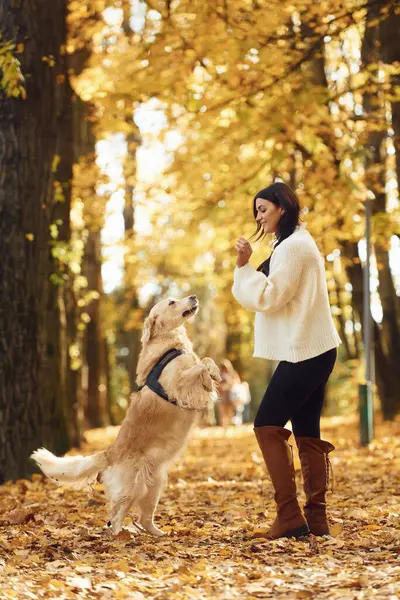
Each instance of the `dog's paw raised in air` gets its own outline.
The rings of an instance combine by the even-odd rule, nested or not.
[[[220,375],[220,371],[218,367],[215,362],[211,358],[207,357],[205,357],[202,361],[203,364],[205,364],[210,375],[210,376],[215,382],[219,383],[223,380],[222,379]]]
[[[222,379],[219,373],[219,369],[218,372],[210,372],[210,375],[213,380],[217,383],[221,383],[222,381]]]
[[[201,382],[202,386],[205,390],[209,392],[213,391],[214,387],[214,384],[212,379],[208,371],[209,370],[204,370],[202,374],[201,375]]]

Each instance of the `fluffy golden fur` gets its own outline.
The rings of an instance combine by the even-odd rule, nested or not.
[[[154,306],[145,322],[142,337],[142,348],[139,358],[137,372],[137,386],[144,385],[148,374],[160,357],[171,348],[184,349],[184,354],[172,360],[164,369],[159,380],[170,398],[177,402],[177,406],[161,398],[146,386],[133,396],[131,403],[116,439],[107,449],[89,457],[78,456],[59,458],[43,448],[33,452],[32,457],[46,475],[66,485],[84,487],[95,481],[100,475],[110,507],[110,522],[115,535],[121,530],[123,519],[134,505],[138,512],[137,527],[155,535],[163,535],[162,531],[155,526],[153,520],[160,496],[166,485],[168,467],[181,451],[199,412],[217,399],[217,385],[220,381],[219,369],[211,358],[200,359],[193,351],[192,344],[187,335],[184,322],[198,311],[197,296],[191,296],[181,300],[165,299]]]

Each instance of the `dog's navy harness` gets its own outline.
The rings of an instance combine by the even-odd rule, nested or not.
[[[183,350],[174,349],[170,349],[160,358],[147,375],[146,380],[144,385],[138,387],[138,391],[142,390],[146,385],[154,392],[159,396],[165,400],[172,404],[177,405],[176,400],[170,399],[167,394],[165,390],[159,381],[159,378],[163,370],[166,366],[170,362],[177,357],[185,353]]]

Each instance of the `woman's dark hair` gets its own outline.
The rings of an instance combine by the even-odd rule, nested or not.
[[[255,220],[257,215],[256,200],[259,198],[270,201],[277,206],[285,210],[279,221],[274,245],[274,249],[285,239],[291,235],[299,224],[300,206],[298,198],[289,186],[281,182],[277,182],[259,191],[254,198],[253,203],[253,212]],[[259,222],[257,226],[256,232],[252,235],[250,239],[261,240],[265,235]],[[257,268],[267,276],[269,275],[269,269],[270,257]]]

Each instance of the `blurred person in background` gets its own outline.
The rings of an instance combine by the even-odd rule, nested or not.
[[[299,200],[288,185],[278,182],[258,192],[253,201],[253,213],[257,226],[254,236],[258,241],[270,233],[275,235],[274,247],[270,257],[256,269],[249,262],[252,252],[251,244],[242,236],[236,242],[237,259],[232,293],[241,306],[255,311],[255,357],[280,361],[261,402],[254,423],[254,431],[275,491],[274,497],[277,505],[277,516],[267,535],[272,539],[283,537],[300,537],[310,532],[316,535],[325,535],[329,533],[326,511],[326,494],[329,482],[329,453],[335,448],[328,442],[320,439],[320,418],[324,402],[326,384],[334,366],[340,339],[335,328],[330,309],[323,259],[315,242],[303,223],[299,221],[300,209]],[[284,427],[290,419],[298,448],[306,497],[304,515],[298,504],[292,450],[288,442],[292,432]]]
[[[234,402],[232,402],[231,390],[236,384],[240,384],[240,378],[229,359],[224,359],[219,366],[220,370],[220,374],[222,381],[219,385],[219,393],[220,397],[217,405],[218,422],[223,428],[233,424],[233,420],[236,412],[236,408]]]
[[[251,400],[250,390],[248,382],[242,380],[242,382],[234,384],[231,389],[230,394],[231,401],[235,408],[235,414],[233,418],[233,425],[242,425],[244,421],[244,414],[246,407],[250,404]]]
[[[241,381],[239,375],[229,360],[225,358],[220,365],[220,374],[223,380],[219,385],[220,400],[217,404],[218,417],[218,421],[221,426],[225,427],[229,425],[241,425],[243,422],[243,413],[246,405],[250,403],[251,399],[249,386],[247,382]]]

